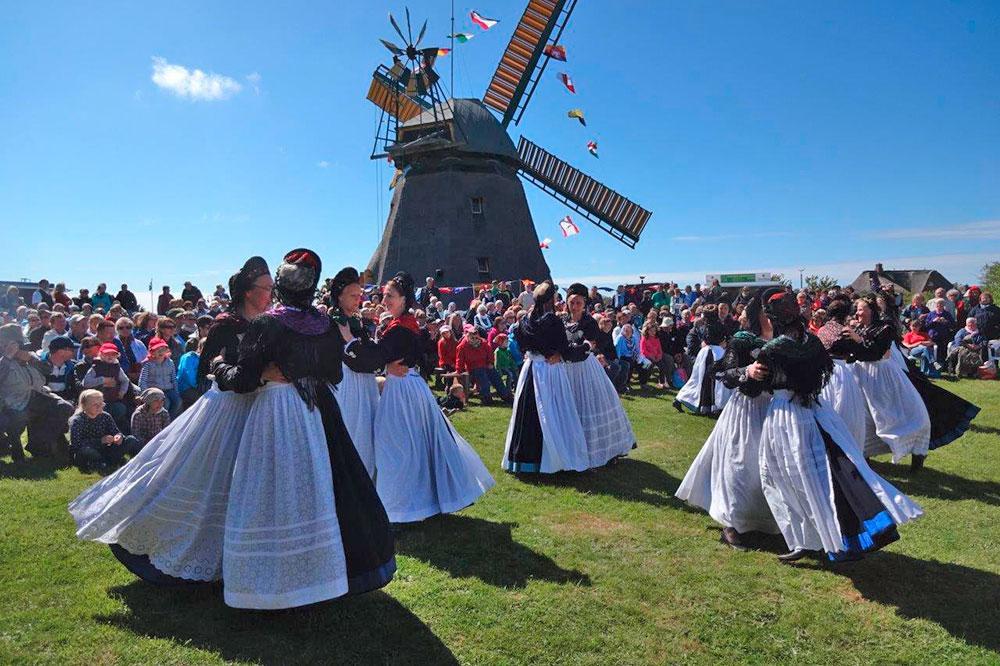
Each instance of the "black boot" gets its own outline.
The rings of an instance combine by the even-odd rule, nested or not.
[[[923,468],[926,457],[926,455],[921,455],[913,454],[911,457],[911,464],[910,468],[911,472],[919,472]]]
[[[678,400],[674,400],[672,404],[673,404],[673,406],[679,413],[683,414],[684,412],[682,404]]]
[[[721,532],[720,541],[732,548],[739,551],[746,551],[747,547],[743,544],[740,533],[731,527],[725,527]]]

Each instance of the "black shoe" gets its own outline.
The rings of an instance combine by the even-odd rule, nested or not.
[[[921,470],[924,466],[926,455],[921,455],[913,454],[911,457],[911,464],[910,468],[911,472],[917,472]]]
[[[675,409],[680,413],[683,414],[684,412],[682,404],[679,401],[675,400],[672,404]]]
[[[778,556],[777,559],[782,562],[787,563],[794,562],[799,560],[816,551],[799,548]]]
[[[740,533],[731,527],[725,527],[721,532],[720,541],[732,548],[739,551],[748,551],[747,547],[742,542]]]

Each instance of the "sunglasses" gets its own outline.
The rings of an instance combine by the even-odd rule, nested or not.
[[[126,325],[117,326],[118,331],[119,330],[132,330],[134,326]]]
[[[175,325],[171,324],[166,324],[161,327],[161,328],[168,329],[175,329],[176,327]]]

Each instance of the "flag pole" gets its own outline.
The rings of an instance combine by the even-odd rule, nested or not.
[[[450,64],[450,85],[452,97],[457,98],[454,86],[454,79],[455,59],[458,55],[455,51],[455,29],[454,6],[454,0],[451,0],[451,33],[450,37],[451,43],[451,56],[452,56]]]

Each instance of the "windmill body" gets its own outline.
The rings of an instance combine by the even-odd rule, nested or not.
[[[576,0],[531,0],[520,20],[481,102],[473,99],[445,99],[433,67],[438,48],[418,48],[427,23],[412,42],[408,11],[406,36],[390,14],[390,21],[406,48],[381,40],[393,55],[393,67],[380,66],[374,73],[367,98],[382,109],[372,159],[390,158],[397,168],[393,197],[383,237],[369,264],[370,278],[381,283],[402,269],[415,277],[438,276],[445,284],[462,285],[498,279],[539,281],[550,277],[523,189],[522,179],[535,185],[624,244],[633,248],[652,213],[522,136],[516,148],[507,131],[509,123],[518,124],[576,4]]]
[[[368,266],[374,280],[381,283],[402,269],[417,277],[434,276],[441,269],[446,284],[472,284],[497,278],[543,280],[551,277],[539,244],[521,180],[518,176],[519,160],[515,146],[499,122],[478,99],[459,99],[445,101],[436,114],[429,110],[398,126],[399,141],[387,149],[400,173],[397,179],[384,235]]]

